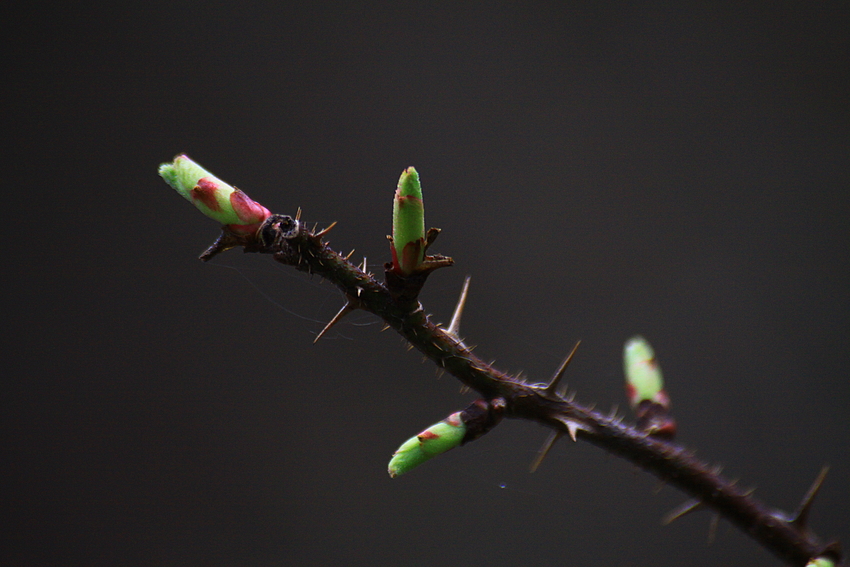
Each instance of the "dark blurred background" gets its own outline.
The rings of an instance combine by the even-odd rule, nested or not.
[[[343,303],[334,287],[275,265],[269,258],[230,252],[205,265],[195,259],[219,231],[158,178],[156,166],[183,151],[272,210],[324,224],[339,220],[330,243],[379,269],[387,259],[393,189],[403,167],[416,166],[423,180],[428,225],[444,229],[434,249],[455,258],[456,266],[432,276],[422,300],[436,319],[447,322],[465,274],[473,277],[462,333],[501,368],[545,381],[577,338],[583,341],[567,379],[581,402],[625,408],[620,357],[623,341],[639,332],[655,345],[680,424],[680,440],[771,504],[792,511],[824,463],[833,466],[812,516],[813,526],[822,537],[848,539],[850,274],[850,11],[846,2],[777,2],[755,8],[731,2],[622,5],[592,2],[373,4],[199,3],[26,3],[5,20],[6,68],[2,95],[6,128],[6,321],[2,405],[2,566],[139,565],[772,565],[780,562],[726,522],[708,546],[709,512],[700,512],[664,528],[659,519],[686,496],[587,443],[561,443],[535,475],[526,470],[547,432],[531,424],[507,421],[489,435],[393,481],[385,473],[389,456],[402,441],[473,399],[369,316],[354,316],[315,346],[312,338]]]

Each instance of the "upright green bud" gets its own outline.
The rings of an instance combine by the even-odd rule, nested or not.
[[[627,341],[624,348],[624,369],[627,383],[626,387],[630,403],[634,409],[642,400],[649,400],[667,406],[669,401],[663,387],[663,377],[651,346],[642,336],[635,336]]]
[[[462,412],[455,412],[439,423],[435,424],[403,443],[393,455],[387,470],[392,478],[405,473],[435,456],[459,446],[463,441],[467,431],[466,425],[461,418]]]
[[[399,180],[394,200],[393,215],[392,246],[393,270],[405,276],[410,275],[423,262],[425,249],[425,235],[424,208],[421,187],[418,174],[413,167],[409,167],[402,174]]]
[[[664,387],[662,374],[651,345],[642,337],[636,336],[627,341],[624,348],[624,370],[626,378],[626,389],[630,404],[637,418],[637,427],[651,435],[671,439],[676,435],[676,423],[669,411],[670,401]]]
[[[207,216],[230,228],[233,232],[244,234],[253,233],[271,213],[265,207],[249,198],[246,194],[224,182],[184,155],[179,155],[170,163],[161,164],[158,174],[174,189]]]

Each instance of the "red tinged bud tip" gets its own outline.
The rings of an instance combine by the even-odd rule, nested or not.
[[[214,178],[206,177],[199,180],[197,185],[191,191],[191,196],[194,201],[199,201],[209,209],[215,212],[221,211],[221,207],[215,195],[219,190],[219,185]]]
[[[426,430],[422,432],[417,436],[421,441],[437,439],[441,436],[429,430]]]

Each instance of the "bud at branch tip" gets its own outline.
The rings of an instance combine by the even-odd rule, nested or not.
[[[260,204],[252,200],[243,192],[219,179],[185,155],[178,155],[173,162],[162,164],[159,168],[159,175],[174,189],[207,216],[226,226],[233,232],[239,234],[250,234],[255,232],[261,223],[271,215],[270,211]]]
[[[425,238],[424,209],[420,182],[418,174],[413,167],[409,167],[401,174],[395,194],[393,212],[392,248],[393,266],[394,271],[406,276],[412,274],[423,261],[426,243]]]

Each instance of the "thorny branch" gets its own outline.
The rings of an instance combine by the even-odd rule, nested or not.
[[[406,278],[387,270],[385,284],[323,243],[322,237],[330,228],[315,233],[296,217],[272,214],[254,235],[233,234],[226,226],[218,241],[200,257],[203,261],[233,246],[243,246],[246,252],[272,254],[276,261],[325,278],[341,289],[348,302],[325,330],[351,310],[362,309],[375,314],[436,364],[487,399],[504,405],[504,417],[532,420],[552,429],[551,442],[565,434],[574,440],[582,439],[635,464],[689,494],[693,499],[669,517],[670,521],[694,509],[708,507],[737,526],[790,565],[805,566],[812,558],[827,557],[840,564],[841,552],[838,542],[823,543],[806,527],[809,508],[823,478],[822,473],[793,515],[769,507],[753,497],[752,492],[721,476],[719,469],[699,460],[688,450],[674,443],[652,436],[614,416],[606,416],[559,394],[556,388],[563,366],[549,384],[530,384],[496,369],[476,356],[456,335],[454,329],[444,329],[430,320],[416,298],[431,271],[452,264],[451,257],[426,256],[421,270]],[[427,240],[430,246],[439,231],[430,229]]]

